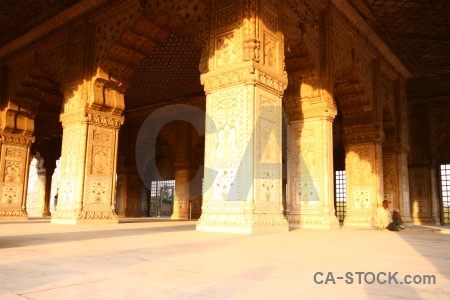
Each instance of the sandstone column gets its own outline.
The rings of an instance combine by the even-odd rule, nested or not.
[[[339,223],[335,215],[334,207],[333,172],[332,124],[336,110],[329,109],[328,112],[321,116],[312,114],[307,118],[292,122],[290,127],[291,131],[290,155],[288,161],[290,168],[290,184],[289,188],[290,198],[290,209],[288,217],[291,227],[306,228],[328,228],[339,227]]]
[[[190,173],[190,175],[196,174],[194,178],[191,177],[191,181],[189,187],[190,197],[189,195],[190,201],[190,207],[191,219],[196,219],[200,218],[201,214],[202,198],[202,188],[203,168],[200,169],[200,168],[196,170],[191,168]]]
[[[126,169],[125,172],[118,172],[117,177],[116,198],[116,210],[119,217],[125,217],[127,209],[127,178]]]
[[[381,143],[384,137],[383,132],[372,132],[353,134],[347,134],[344,138],[344,143],[346,150],[346,158],[345,162],[347,178],[346,179],[347,199],[346,216],[344,221],[344,225],[357,226],[370,226],[372,217],[373,217],[377,207],[380,206],[383,200],[383,160]]]
[[[285,93],[283,100],[285,111],[290,123],[287,130],[288,148],[287,165],[288,175],[288,190],[286,210],[286,214],[291,227],[300,228],[321,228],[326,229],[339,227],[339,222],[335,215],[334,203],[333,148],[333,121],[337,113],[336,105],[331,95],[332,87],[332,62],[331,41],[332,26],[328,9],[324,9],[317,15],[321,26],[315,30],[307,25],[303,29],[289,27],[298,23],[293,20],[284,20],[286,31],[291,37],[286,54],[286,63],[289,74],[289,86]],[[284,17],[289,17],[289,13],[285,13]]]
[[[0,130],[0,219],[27,219],[26,204],[27,189],[30,159],[30,147],[35,138],[31,136],[34,130],[34,121],[28,113],[24,111],[20,111],[16,105],[10,102],[0,113],[2,120]]]
[[[38,145],[35,157],[38,161],[37,166],[37,173],[38,177],[36,191],[36,207],[34,211],[34,216],[50,216],[51,187],[53,174],[56,167],[56,161],[60,156],[61,143],[56,140],[47,140]]]
[[[177,139],[176,160],[174,166],[176,168],[175,173],[175,190],[172,219],[189,219],[190,194],[189,191],[190,173],[188,153],[189,146],[190,132],[189,128],[185,122],[177,122]]]
[[[137,135],[139,130],[140,124],[134,124],[128,125],[127,131],[128,143],[129,141],[128,150],[128,156],[127,175],[126,180],[127,184],[126,197],[126,217],[141,217],[140,208],[140,197],[142,182],[137,170],[136,161],[136,146]]]
[[[411,222],[411,217],[409,193],[409,178],[407,158],[409,149],[397,143],[398,144],[391,144],[383,145],[383,172],[384,194],[384,199],[389,201],[389,207],[392,209],[399,209],[403,222]]]
[[[59,190],[58,205],[52,219],[52,223],[78,224],[83,223],[118,223],[114,205],[114,198],[118,141],[118,131],[124,119],[121,115],[124,105],[123,94],[118,83],[99,78],[93,83],[85,83],[67,91],[64,107],[64,111],[61,115],[61,120],[63,127],[63,134],[61,164],[61,178]]]
[[[38,175],[36,194],[36,205],[34,213],[34,216],[50,216],[51,214],[49,208],[50,201],[51,181],[53,172],[49,172],[45,169],[41,169],[37,171]]]
[[[250,233],[260,230],[288,231],[288,223],[283,214],[281,185],[282,181],[281,147],[282,123],[281,98],[288,81],[284,72],[284,46],[283,37],[278,28],[278,1],[240,1],[236,3],[229,3],[225,1],[211,1],[211,36],[199,67],[202,71],[201,80],[207,95],[206,111],[205,174],[204,183],[205,189],[201,217],[197,224],[197,230],[215,232]]]
[[[385,200],[392,201],[391,208],[399,208],[403,222],[408,223],[412,222],[410,199],[408,157],[410,149],[409,145],[408,118],[408,109],[406,97],[406,84],[404,79],[400,77],[395,80],[393,85],[394,89],[395,109],[395,142],[387,142],[383,147],[383,161],[384,187]]]

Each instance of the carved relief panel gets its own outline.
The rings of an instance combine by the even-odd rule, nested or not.
[[[209,70],[223,67],[242,62],[242,32],[238,28],[240,27],[242,18],[242,1],[231,0],[223,1],[216,0],[211,2],[211,10],[213,13],[211,16],[213,20],[211,24],[211,31],[212,33],[209,38],[210,49],[209,54],[209,58],[214,58],[214,65],[209,65]]]
[[[428,122],[426,113],[423,108],[419,107],[412,107],[410,110],[409,121],[410,127],[409,125],[410,146],[411,150],[409,154],[409,159],[411,164],[416,164],[425,163],[429,160],[428,149],[428,143],[424,143],[424,141],[427,141],[427,137],[426,126],[423,126],[423,124],[427,124]]]
[[[125,216],[126,212],[127,198],[127,175],[125,174],[118,174],[117,177],[117,181],[116,202],[116,211],[119,217],[121,217]]]
[[[85,153],[84,149],[85,145],[84,138],[82,133],[86,125],[75,124],[67,128],[64,128],[61,154],[60,189],[58,200],[58,210],[73,209],[76,201],[79,201],[81,185],[79,181],[79,172],[83,167],[81,159],[84,157]]]
[[[410,178],[410,186],[412,187],[411,194],[411,202],[412,218],[431,218],[431,197],[430,176],[428,168],[412,168],[409,170]]]
[[[97,20],[98,23],[95,30],[94,65],[94,69],[99,66],[100,62],[106,58],[111,47],[118,41],[125,30],[133,25],[142,13],[142,8],[138,5],[125,7],[123,9],[111,13],[111,15],[104,15]]]
[[[398,182],[399,182],[397,173],[398,167],[397,154],[385,153],[383,155],[383,173],[384,195],[384,200],[389,200],[389,207],[392,209],[400,209],[399,204],[399,189]]]
[[[258,211],[264,210],[265,211],[280,212],[282,194],[281,193],[282,171],[281,165],[282,157],[281,114],[282,114],[280,97],[267,92],[261,89],[257,89],[256,94],[256,116],[257,116],[255,128],[253,133],[255,144],[255,150],[257,165],[256,170],[257,180],[255,181],[256,191],[255,204]]]
[[[289,0],[287,1],[281,1],[282,9],[280,20],[280,27],[285,37],[285,48],[286,56],[295,51],[295,47],[300,44],[303,44],[307,50],[308,60],[318,70],[319,64],[319,12],[306,1],[302,0]],[[318,84],[318,79],[313,76],[306,76],[309,77],[313,87],[317,90]],[[303,62],[300,60],[295,63],[300,66]],[[301,68],[305,70],[309,68]],[[302,95],[306,95],[306,93],[302,93]]]
[[[28,156],[27,145],[16,145],[5,143],[0,146],[1,155],[0,178],[0,216],[5,214],[5,210],[21,210],[23,197],[23,191],[25,182],[26,170],[28,162]]]
[[[323,132],[322,124],[322,120],[317,119],[315,120],[309,120],[291,124],[291,130],[294,141],[293,149],[290,151],[295,151],[294,160],[290,163],[294,171],[294,181],[291,185],[291,199],[293,199],[292,210],[299,210],[302,208],[315,209],[319,209],[323,201],[322,186],[324,178],[322,178],[322,169],[324,166],[324,160],[323,145],[326,132]]]
[[[61,83],[66,73],[67,65],[68,39],[66,33],[59,33],[43,42],[36,45],[30,50],[6,61],[5,65],[8,65],[9,69],[8,76],[7,99],[14,99],[17,89],[27,76],[30,75],[33,69],[38,69],[45,73],[45,77],[51,77],[53,81]]]
[[[360,82],[363,86],[366,93],[366,97],[360,97],[359,101],[363,101],[359,105],[372,105],[373,85],[373,78],[372,65],[371,63],[375,56],[358,38],[352,38],[347,32],[351,31],[337,16],[333,15],[333,29],[332,33],[333,51],[331,61],[332,67],[333,83],[342,80],[342,75],[349,74],[349,72],[354,70],[358,75]],[[357,105],[358,103],[353,104]]]
[[[347,178],[346,177],[347,187],[347,212],[346,221],[348,224],[357,223],[369,224],[371,218],[375,210],[381,203],[383,199],[380,199],[381,192],[381,184],[382,178],[378,178],[382,167],[381,146],[377,144],[360,144],[356,145],[346,145],[346,157],[345,161]]]
[[[450,134],[449,130],[450,126],[450,121],[448,117],[450,114],[450,105],[445,107],[439,107],[430,109],[429,118],[431,124],[429,131],[429,141],[432,158],[435,161],[443,162],[445,163],[450,162],[450,152],[448,147],[450,143]]]
[[[245,149],[246,123],[245,113],[241,115],[240,107],[245,108],[246,91],[244,87],[237,87],[207,95],[206,109],[210,117],[206,118],[205,153],[205,174],[204,185],[205,189],[204,196],[204,206],[211,202],[211,206],[218,207],[226,207],[241,206],[239,202],[235,202],[238,196],[238,188],[237,183],[242,181],[235,177],[237,173],[242,154]]]
[[[397,101],[396,97],[394,93],[394,85],[395,79],[386,72],[381,72],[380,81],[380,88],[378,97],[380,101],[379,106],[380,104],[382,112],[383,120],[383,128],[385,135],[385,143],[389,143],[396,142],[397,119],[396,114],[396,106],[395,101]]]
[[[85,196],[85,205],[99,206],[103,206],[107,208],[111,205],[113,172],[115,163],[116,153],[116,129],[104,128],[99,126],[91,125],[89,127],[87,157],[87,172]]]
[[[232,31],[216,37],[216,44],[215,48],[216,48],[215,54],[216,60],[216,65],[219,67],[235,63],[237,62],[236,51],[237,43],[234,30]]]

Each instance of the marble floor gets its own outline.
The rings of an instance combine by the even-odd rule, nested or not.
[[[50,219],[41,218],[24,221],[0,221],[0,299],[225,299],[317,299],[335,297],[350,299],[450,299],[450,227],[442,227],[441,231],[431,230],[422,230],[418,227],[398,232],[350,228],[330,230],[294,230],[287,233],[276,233],[245,235],[202,233],[195,231],[195,221],[175,221],[159,219],[123,219],[117,225],[66,225],[50,224]],[[411,275],[411,280],[422,281],[435,278],[435,284],[405,284],[405,275]],[[389,272],[398,274],[388,282]],[[371,283],[378,274],[379,281]]]

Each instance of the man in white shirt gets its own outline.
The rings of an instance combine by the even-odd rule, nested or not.
[[[376,211],[377,227],[390,230],[393,231],[398,231],[398,228],[404,229],[398,210],[394,210],[394,221],[392,221],[392,217],[388,209],[388,202],[389,201],[385,200],[382,203],[382,207],[378,207]]]
[[[378,207],[376,211],[376,226],[380,228],[386,229],[391,222],[391,216],[388,209],[388,201],[386,200],[385,199],[382,203],[382,207]]]

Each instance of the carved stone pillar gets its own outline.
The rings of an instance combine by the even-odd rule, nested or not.
[[[140,208],[140,195],[142,182],[136,168],[130,168],[128,172],[127,181],[127,192],[126,217],[141,217]]]
[[[61,120],[63,127],[63,134],[61,164],[61,176],[57,208],[52,219],[52,223],[78,224],[83,223],[118,223],[114,205],[114,196],[116,180],[116,170],[118,138],[118,131],[123,121],[121,115],[123,108],[123,94],[119,91],[120,87],[117,83],[97,78],[92,86],[90,84],[82,85],[68,91],[64,105],[64,111],[61,115]]]
[[[203,168],[193,169],[191,168],[190,172],[191,176],[191,180],[189,188],[190,197],[189,195],[191,219],[199,219],[201,215],[202,197],[202,184],[203,172]],[[192,176],[196,176],[193,179]]]
[[[279,1],[262,1],[240,1],[232,3],[221,1],[213,1],[211,9],[211,36],[200,65],[202,71],[201,80],[207,94],[206,107],[205,172],[204,184],[205,188],[202,210],[202,215],[197,224],[197,230],[215,232],[248,233],[261,230],[288,231],[288,223],[283,215],[282,198],[282,153],[281,148],[282,122],[281,99],[287,84],[287,78],[284,72],[284,46],[283,37],[278,28],[278,9]]]
[[[174,202],[173,213],[171,217],[173,219],[188,219],[189,217],[189,169],[185,168],[178,168],[175,172],[175,189]]]
[[[127,175],[126,206],[126,217],[141,217],[140,208],[140,195],[142,182],[137,170],[136,163],[136,139],[140,124],[135,124],[127,126],[128,145],[128,156]]]
[[[353,135],[347,134],[344,138],[344,143],[346,150],[346,157],[345,161],[346,169],[346,181],[347,199],[346,216],[344,220],[344,225],[349,226],[370,226],[372,217],[375,217],[376,208],[381,205],[383,198],[383,162],[381,142],[384,137],[383,132],[369,132]]]
[[[34,216],[51,216],[50,209],[49,211],[50,203],[51,181],[53,172],[45,169],[37,170],[38,176],[36,191],[36,204],[34,212]]]
[[[120,217],[124,217],[126,216],[127,206],[127,174],[125,173],[118,173],[117,176],[116,198],[116,211],[118,216]]]
[[[334,212],[333,169],[332,123],[336,112],[330,109],[326,114],[330,114],[327,116],[317,116],[296,121],[291,122],[291,137],[292,141],[290,144],[288,164],[290,167],[290,184],[289,188],[290,198],[290,211],[287,217],[291,227],[304,228],[339,228],[339,223]]]
[[[35,195],[36,203],[33,216],[51,216],[50,210],[51,192],[52,179],[54,171],[56,167],[56,161],[60,155],[61,144],[53,139],[37,145],[36,157],[37,161],[36,169],[37,168],[36,196]]]
[[[433,128],[430,123],[430,115],[428,111],[428,107],[423,103],[418,103],[409,107],[409,121],[410,119],[409,133],[411,150],[409,156],[409,180],[411,204],[411,211],[412,219],[414,224],[441,224],[437,212],[438,207],[437,186],[436,177],[437,173],[430,149],[430,141],[435,142],[436,138],[435,133],[438,130],[445,130],[445,126],[439,125]],[[440,106],[439,110],[443,110]]]
[[[128,179],[127,172],[128,174],[127,162],[129,161],[128,156],[129,151],[128,150],[129,147],[128,142],[128,135],[125,126],[122,126],[119,132],[120,136],[119,141],[119,145],[117,162],[116,197],[115,195],[116,202],[115,206],[118,217],[126,217],[127,199],[127,191]]]
[[[412,222],[410,206],[409,187],[409,178],[407,158],[408,153],[408,149],[398,144],[388,144],[383,146],[383,173],[384,195],[384,199],[389,201],[390,210],[399,209],[403,222],[407,223]]]
[[[432,183],[435,183],[435,169],[429,165],[414,166],[410,166],[409,171],[410,176],[411,198],[411,212],[414,225],[415,224],[440,224],[439,218],[436,217],[436,213],[438,205],[437,200],[437,189],[432,187]]]
[[[430,173],[431,195],[431,200],[432,212],[431,217],[433,221],[436,225],[441,225],[441,220],[439,216],[440,205],[439,200],[440,202],[439,196],[440,198],[440,195],[438,191],[438,179],[437,177],[439,173],[439,166],[438,168],[435,162],[431,167],[430,169]]]
[[[189,219],[190,194],[189,191],[190,173],[188,157],[190,131],[188,126],[187,128],[186,123],[177,122],[177,143],[175,169],[175,190],[172,219]]]
[[[30,147],[35,138],[27,135],[2,132],[0,135],[0,219],[27,219],[26,204],[27,189],[30,159]]]
[[[26,202],[28,183],[30,160],[30,147],[34,140],[32,136],[34,129],[34,120],[33,115],[36,115],[30,110],[28,113],[24,108],[20,109],[15,103],[8,102],[0,113],[0,216],[1,219],[27,219]],[[28,104],[32,106],[34,102],[32,101]]]

